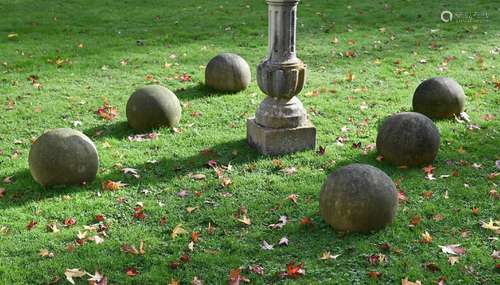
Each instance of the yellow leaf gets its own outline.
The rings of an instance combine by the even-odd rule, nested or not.
[[[238,221],[246,225],[250,225],[251,224],[251,220],[245,215],[243,215],[242,219],[238,219]]]
[[[65,273],[66,278],[71,284],[75,284],[73,278],[80,278],[84,276],[85,276],[86,272],[79,269],[66,269],[64,275]]]
[[[418,280],[417,280],[414,282],[408,280],[408,278],[403,279],[401,281],[401,285],[422,285],[420,281]]]
[[[423,234],[422,232],[422,237],[420,241],[422,243],[431,243],[432,241],[432,237],[426,230]]]
[[[336,260],[340,255],[341,254],[335,255],[333,255],[329,252],[331,251],[326,251],[324,252],[323,252],[320,258],[320,260],[329,260],[331,259]]]
[[[182,228],[182,224],[178,224],[173,230],[171,234],[172,239],[174,239],[179,235],[188,233],[187,232],[186,230]]]

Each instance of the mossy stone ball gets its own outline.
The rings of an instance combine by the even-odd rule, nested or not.
[[[464,90],[454,79],[445,77],[435,77],[424,81],[419,85],[415,91],[413,98],[413,111],[421,113],[433,119],[440,119],[449,118],[459,114],[464,111],[465,97]]]
[[[211,59],[206,68],[205,73],[205,84],[209,87],[217,91],[228,92],[238,92],[247,88],[251,80],[251,73],[249,65],[243,58],[236,54],[230,53],[222,53]]]
[[[392,222],[397,212],[398,201],[398,197],[394,183],[384,172],[379,169],[369,165],[363,164],[350,164],[339,169],[333,172],[328,176],[321,189],[319,201],[321,217],[337,231],[346,232],[367,232],[381,229]]]
[[[379,128],[376,143],[377,150],[384,158],[384,160],[388,161],[398,166],[408,166],[408,167],[432,163],[437,155],[440,143],[440,136],[439,131],[431,119],[419,113],[411,112],[403,112],[391,116],[385,120]]]
[[[29,167],[34,180],[43,186],[62,185],[77,185],[92,182],[95,178],[97,173],[99,162],[98,154],[94,143],[85,135],[79,131],[67,128],[60,128],[47,131],[43,134],[32,144],[29,155]]]
[[[127,103],[126,112],[128,123],[130,127],[138,131],[147,131],[155,128],[166,127],[174,127],[179,123],[181,116],[181,106],[179,101],[175,94],[165,87],[158,85],[149,85],[138,89],[131,95]]]

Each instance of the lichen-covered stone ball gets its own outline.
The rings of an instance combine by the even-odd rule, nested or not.
[[[431,119],[419,113],[411,112],[403,112],[391,116],[385,120],[379,128],[376,143],[377,150],[384,158],[384,160],[388,161],[398,166],[414,166],[432,163],[437,155],[440,143],[440,136],[439,131]]]
[[[454,79],[445,77],[435,77],[424,81],[417,87],[413,97],[413,111],[421,113],[429,117],[429,118],[438,119],[449,118],[459,114],[464,111],[465,97],[464,90]]]
[[[166,127],[174,127],[179,123],[181,116],[181,106],[179,101],[175,94],[165,87],[158,85],[149,85],[138,89],[131,95],[127,103],[126,112],[129,126],[138,131],[147,131],[155,128]]]
[[[34,179],[43,186],[62,185],[77,185],[92,182],[95,178],[97,173],[99,162],[98,154],[94,143],[85,135],[79,131],[67,128],[60,128],[47,131],[43,134],[32,144],[29,156],[29,165],[31,173]]]
[[[372,166],[363,164],[350,164],[335,171],[328,176],[321,189],[319,201],[321,217],[336,230],[344,232],[366,232],[381,229],[392,222],[396,214],[398,203],[398,198],[395,185],[391,179],[381,170]]]
[[[205,73],[205,82],[207,86],[215,90],[225,92],[238,92],[247,88],[251,80],[251,73],[249,65],[243,58],[236,54],[228,53],[222,53],[211,59],[206,68]]]

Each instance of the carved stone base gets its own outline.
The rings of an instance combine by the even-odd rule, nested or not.
[[[286,128],[276,129],[263,127],[255,122],[255,118],[251,118],[247,120],[247,138],[249,145],[257,149],[261,153],[267,155],[276,155],[296,152],[309,149],[315,149],[316,141],[316,129],[312,123],[308,121],[305,126],[294,128]]]

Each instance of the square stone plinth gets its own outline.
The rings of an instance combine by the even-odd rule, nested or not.
[[[276,155],[296,152],[311,149],[315,149],[316,141],[316,129],[312,123],[308,121],[307,125],[302,127],[292,128],[277,129],[262,127],[255,122],[255,118],[251,118],[247,120],[247,138],[249,145],[255,148],[264,155]]]

